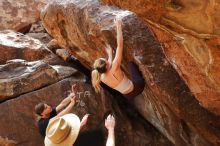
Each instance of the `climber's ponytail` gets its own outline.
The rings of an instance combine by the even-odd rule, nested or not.
[[[100,82],[101,82],[100,78],[100,74],[97,69],[94,69],[92,72],[91,77],[92,75],[92,84],[94,88],[97,93],[100,92]]]
[[[101,73],[105,73],[106,71],[106,60],[104,58],[100,58],[96,60],[93,65],[94,70],[93,70],[91,74],[92,80],[92,84],[94,88],[97,93],[100,92],[101,85],[100,87],[101,78],[100,80]]]

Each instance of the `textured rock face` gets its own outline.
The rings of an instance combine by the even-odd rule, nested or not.
[[[220,23],[218,17],[218,13],[220,6],[219,0],[202,1],[198,0],[193,1],[187,0],[179,0],[175,1],[173,0],[167,1],[163,0],[155,1],[144,1],[146,0],[135,1],[127,0],[129,1],[111,0],[102,0],[103,3],[117,6],[126,9],[130,10],[134,12],[143,18],[147,21],[148,20],[164,25],[176,31],[176,30],[184,32],[189,32],[200,35],[205,34],[211,34],[220,35]]]
[[[214,39],[207,39],[207,35],[195,35],[195,32],[183,35],[177,35],[176,28],[172,31],[168,31],[158,24],[161,16],[167,14],[163,6],[164,2],[136,1],[122,2],[116,1],[120,4],[134,8],[135,12],[141,16],[145,22],[137,18],[133,13],[112,7],[101,5],[96,1],[76,1],[72,0],[63,2],[56,0],[53,4],[47,5],[41,16],[43,23],[47,30],[57,41],[61,46],[69,50],[81,60],[85,64],[91,67],[94,60],[100,57],[105,57],[104,49],[106,43],[116,48],[115,30],[113,21],[116,15],[121,15],[123,19],[124,51],[124,64],[126,67],[126,61],[131,60],[135,61],[139,66],[143,74],[147,84],[142,96],[136,98],[135,103],[141,114],[171,140],[174,144],[179,146],[194,145],[202,145],[207,146],[220,144],[220,137],[219,133],[220,127],[219,121],[220,121],[219,115],[218,84],[218,66],[213,63],[213,57],[216,57],[216,64],[218,64],[218,55],[213,55],[217,52],[216,44],[218,44],[218,38]],[[210,74],[204,74],[204,65],[211,61],[211,66],[217,68]],[[211,82],[210,78],[215,75],[216,80]],[[188,45],[192,42],[193,49]],[[173,0],[172,3],[166,3],[169,5],[174,4]],[[145,17],[143,12],[148,12]],[[211,44],[210,47],[204,42]],[[208,57],[213,54],[212,59]],[[201,40],[196,37],[201,36]],[[202,27],[198,28],[202,30]]]
[[[14,1],[8,0],[1,0],[0,3],[0,9],[1,7],[0,14],[0,30],[9,29],[11,29],[17,31],[25,31],[29,28],[31,24],[39,20],[40,18],[40,11],[43,7],[46,4],[47,0],[18,0]]]
[[[23,93],[26,93],[40,88],[47,85],[52,84],[60,80],[73,74],[75,71],[73,68],[60,66],[51,66],[43,62],[44,61],[27,62],[23,60],[18,60],[14,59],[16,60],[11,60],[7,62],[8,63],[4,65],[0,65],[0,101],[14,97],[15,97]]]
[[[24,34],[34,38],[40,40],[44,45],[45,43],[45,45],[49,43],[52,39],[43,27],[41,21],[38,22],[33,24],[32,25],[28,33]]]
[[[118,0],[102,0],[104,3],[116,5],[122,8],[131,10],[141,17],[146,23],[150,22],[151,26],[160,42],[163,46],[166,55],[170,62],[176,69],[187,84],[191,91],[202,105],[210,111],[220,116],[220,68],[219,64],[220,56],[219,46],[220,42],[220,22],[218,18],[219,17],[220,3],[216,0],[204,1],[196,0],[192,2],[187,0],[169,1],[169,2],[162,0],[160,2],[144,1],[145,0],[135,1],[130,0],[122,2]]]
[[[78,76],[73,77],[75,78],[67,78],[57,83],[31,93],[23,95],[15,99],[0,104],[1,116],[0,123],[0,135],[5,138],[6,137],[10,139],[23,146],[43,146],[43,139],[38,132],[34,119],[34,116],[32,111],[34,106],[38,103],[43,101],[53,106],[55,106],[64,98],[69,94],[72,83],[77,83],[77,102],[73,110],[73,113],[76,113],[81,119],[85,113],[91,113],[86,129],[101,127],[104,129],[103,117],[106,111],[112,111],[116,115],[117,119],[117,126],[116,130],[117,144],[123,146],[138,146],[155,145],[168,146],[172,145],[171,143],[158,133],[155,129],[149,128],[145,131],[146,128],[141,125],[137,123],[137,120],[131,122],[123,111],[121,111],[116,102],[113,101],[110,95],[104,92],[100,95],[95,94],[91,86],[82,82],[82,77]]]
[[[48,58],[52,55],[50,51],[45,46],[45,45],[38,40],[36,39],[34,39],[26,35],[12,31],[8,30],[4,30],[6,31],[0,31],[0,64],[5,64],[7,60],[16,59],[23,59],[29,61],[33,61],[43,59],[47,57]]]

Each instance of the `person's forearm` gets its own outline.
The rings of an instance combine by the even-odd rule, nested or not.
[[[112,63],[113,56],[112,53],[112,48],[108,48],[111,50],[107,52],[108,56],[108,61],[111,65]],[[110,47],[109,45],[108,47]]]
[[[68,113],[70,113],[71,109],[72,109],[75,103],[73,104],[74,103],[70,103],[65,109],[58,114],[58,116],[62,116]]]
[[[80,125],[80,129],[82,129],[85,125],[84,121],[81,121]]]
[[[108,130],[108,136],[106,144],[106,146],[115,146],[115,140],[114,129],[110,129],[112,130]]]
[[[71,101],[71,97],[72,99],[74,95],[75,97],[75,93],[70,93],[66,98],[62,100],[60,104],[62,108],[61,109],[65,108],[70,102]]]
[[[122,56],[123,50],[123,36],[122,31],[121,24],[117,24],[116,28],[117,26],[117,47],[115,57],[113,61],[113,67],[117,67],[116,68],[120,66],[122,59],[123,54]]]
[[[59,112],[63,109],[70,103],[71,99],[71,97],[70,96],[66,97],[56,108],[56,111]]]
[[[70,103],[72,96],[68,95],[65,99],[63,99],[61,103],[64,107],[68,105]]]
[[[123,46],[123,39],[122,26],[121,25],[117,25],[117,48],[122,50],[117,50],[120,51],[122,52]]]

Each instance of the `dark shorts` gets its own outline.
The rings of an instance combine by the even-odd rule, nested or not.
[[[134,86],[134,90],[131,92],[127,94],[123,94],[123,96],[129,100],[131,100],[138,95],[141,94],[144,89],[145,85],[145,81],[140,71],[139,70],[138,66],[134,63],[133,62],[129,62],[128,65],[129,72],[131,76],[131,81],[133,82]]]

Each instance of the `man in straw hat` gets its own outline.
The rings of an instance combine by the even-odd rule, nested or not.
[[[58,117],[62,116],[70,112],[74,105],[75,105],[76,93],[75,88],[76,90],[76,86],[75,83],[72,87],[72,92],[63,100],[62,100],[60,104],[54,108],[45,103],[40,103],[35,106],[35,113],[39,116],[38,121],[38,126],[40,134],[44,137],[45,137],[46,128],[47,128],[49,122],[55,118]],[[85,125],[87,121],[88,117],[88,114],[87,114],[83,117],[82,121],[81,126]]]
[[[46,146],[79,146],[77,145],[84,146],[103,146],[103,144],[95,142],[96,140],[92,134],[93,139],[87,137],[87,139],[83,139],[83,142],[87,141],[87,144],[81,142],[81,144],[78,140],[75,144],[75,142],[78,138],[79,140],[80,134],[81,124],[80,120],[78,116],[74,114],[66,114],[66,115],[59,117],[55,118],[54,120],[50,121],[48,126],[46,130],[46,136],[44,141],[45,145]],[[108,115],[108,116],[105,121],[105,126],[108,130],[108,136],[106,144],[106,146],[115,146],[115,140],[114,131],[115,123],[115,119],[112,115]]]

